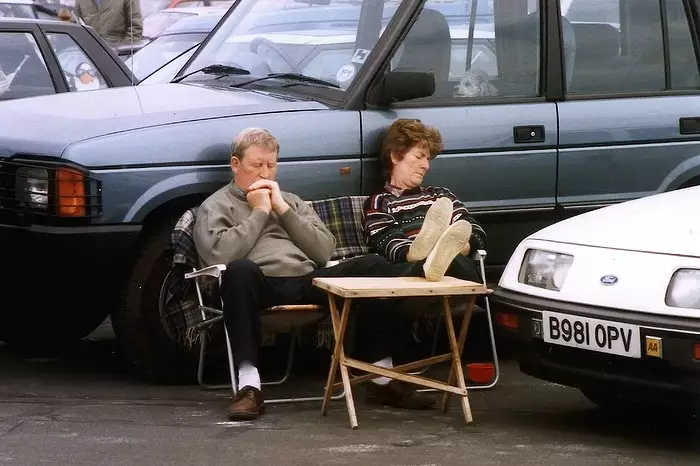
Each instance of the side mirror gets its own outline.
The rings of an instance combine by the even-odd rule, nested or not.
[[[435,79],[432,71],[403,69],[395,69],[395,70],[387,72],[370,92],[369,98],[369,102],[376,105],[383,106],[396,102],[405,101],[413,99],[432,96],[435,91]]]

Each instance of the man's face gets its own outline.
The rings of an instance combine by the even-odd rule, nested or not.
[[[251,184],[262,179],[271,180],[275,181],[277,166],[277,153],[264,147],[250,146],[244,153],[241,159],[234,157],[231,158],[231,164],[232,170],[235,175],[235,184],[245,192]]]

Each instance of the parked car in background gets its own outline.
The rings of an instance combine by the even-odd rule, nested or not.
[[[193,7],[211,7],[211,6],[224,8],[226,9],[231,6],[235,2],[232,0],[169,0],[168,8],[180,8],[184,7],[188,8]],[[284,0],[280,0],[280,4],[284,4]]]
[[[433,161],[425,183],[450,187],[485,228],[488,235],[487,279],[495,281],[522,239],[557,220],[619,202],[700,183],[700,89],[697,8],[696,1],[666,0],[661,10],[658,0],[611,0],[619,6],[619,29],[605,21],[577,23],[561,17],[555,0],[547,0],[547,9],[530,0],[493,0],[494,21],[479,22],[468,2],[365,0],[356,4],[305,0],[299,27],[280,27],[289,17],[276,0],[240,0],[199,46],[172,82],[0,103],[0,175],[9,188],[0,211],[0,239],[22,252],[22,260],[0,269],[0,280],[25,298],[26,313],[0,307],[0,340],[45,342],[84,337],[109,314],[123,352],[140,372],[166,382],[192,378],[197,356],[178,344],[163,317],[167,311],[165,278],[172,264],[171,234],[176,218],[230,180],[230,143],[235,134],[248,126],[265,126],[281,141],[279,184],[306,199],[373,193],[383,185],[378,147],[384,130],[395,118],[418,118],[441,129],[446,149]],[[34,284],[12,278],[35,274],[35,264],[47,264],[41,295]],[[331,49],[319,66],[308,66],[308,54],[320,57],[328,44]],[[457,4],[453,15],[441,9]],[[70,303],[57,313],[56,302]]]
[[[700,186],[654,195],[593,211],[560,222],[534,233],[521,242],[514,252],[491,299],[504,340],[516,344],[513,352],[523,372],[538,378],[578,388],[592,401],[609,408],[638,402],[664,404],[669,403],[695,407],[700,396],[700,230],[700,219],[696,214],[700,200]]]
[[[91,28],[70,22],[24,19],[0,19],[0,100],[8,100],[67,92],[101,89],[112,87],[129,86],[138,82],[130,71],[103,40]]]
[[[132,56],[126,59],[125,63],[138,79],[142,81],[161,68],[184,53],[194,48],[204,40],[225,13],[224,9],[213,14],[185,17],[170,26],[157,37],[139,50]],[[167,81],[173,78],[179,69],[173,71]]]
[[[134,54],[146,45],[155,39],[170,26],[185,18],[215,14],[222,16],[226,11],[227,5],[220,5],[209,7],[175,8],[169,8],[163,9],[149,16],[144,18],[144,26],[141,40],[134,44],[126,44],[120,45],[117,49],[117,54],[125,60]]]
[[[57,19],[57,10],[43,4],[35,2],[31,0],[0,0],[0,18],[20,18],[43,19]]]
[[[230,5],[226,4],[222,4],[217,6],[201,7],[168,8],[160,11],[144,19],[144,24],[143,37],[149,40],[153,40],[168,28],[184,18],[214,14],[220,17],[224,14]]]
[[[154,14],[163,9],[167,8],[170,0],[140,0],[141,14],[144,19]]]

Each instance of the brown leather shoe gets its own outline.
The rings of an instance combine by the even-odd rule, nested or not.
[[[245,386],[238,391],[236,395],[232,398],[232,402],[228,411],[228,419],[231,421],[240,421],[253,420],[265,412],[264,400],[261,391],[253,387]]]
[[[367,382],[367,394],[366,403],[370,404],[388,406],[407,409],[427,409],[432,408],[435,404],[435,399],[417,392],[413,386],[397,380],[392,380],[388,384],[382,385],[371,382]]]

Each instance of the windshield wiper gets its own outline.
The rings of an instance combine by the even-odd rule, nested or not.
[[[249,75],[250,71],[242,68],[219,64],[213,64],[188,73],[171,81],[173,83],[179,83],[184,79],[194,74],[202,72],[203,73],[217,75],[216,79],[231,75]]]
[[[296,73],[273,73],[267,75],[267,76],[250,80],[237,84],[233,84],[229,87],[242,87],[252,83],[269,79],[279,79],[283,80],[296,81],[300,83],[308,83],[321,85],[336,88],[340,88],[340,86],[334,83],[317,78]]]

